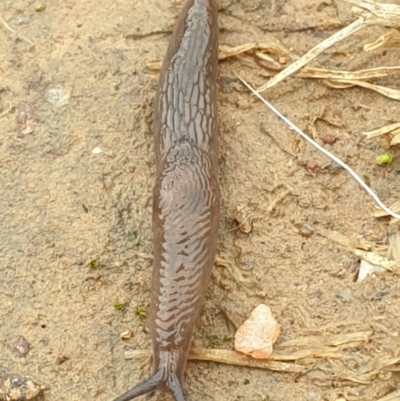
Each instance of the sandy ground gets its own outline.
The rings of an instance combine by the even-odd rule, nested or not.
[[[148,375],[149,363],[124,359],[124,350],[150,348],[145,315],[148,306],[152,248],[150,223],[154,162],[151,123],[157,73],[148,69],[148,63],[162,60],[178,7],[168,0],[77,0],[59,1],[1,0],[0,15],[11,28],[34,43],[34,47],[0,25],[0,118],[0,374],[15,373],[29,375],[47,386],[46,401],[111,400]],[[333,366],[356,375],[370,370],[377,360],[397,358],[399,351],[398,277],[389,272],[355,283],[360,260],[347,249],[316,233],[321,228],[353,237],[361,236],[377,249],[386,249],[393,230],[386,219],[374,219],[374,204],[347,174],[300,140],[236,81],[235,71],[258,87],[266,81],[265,72],[249,54],[245,59],[231,59],[220,63],[219,94],[220,138],[220,181],[222,193],[222,214],[218,258],[203,314],[194,336],[194,348],[233,347],[234,329],[225,315],[245,318],[258,303],[268,303],[283,329],[277,344],[316,333],[322,336],[370,331],[370,341],[347,346],[345,360],[318,359],[307,374],[281,373],[206,362],[189,362],[185,379],[188,400],[288,400],[333,401],[343,396],[346,400],[374,400],[396,388],[399,378],[396,373],[376,374],[363,381],[325,374]],[[324,145],[357,170],[388,205],[397,200],[400,176],[399,152],[394,148],[395,163],[387,169],[376,165],[375,157],[385,151],[382,140],[366,140],[361,133],[400,120],[400,106],[394,101],[362,88],[332,89],[319,80],[290,78],[268,92],[268,99],[304,130],[312,118],[319,143],[328,135],[337,142]],[[347,7],[330,0],[220,0],[221,44],[235,46],[248,42],[279,43],[292,50],[291,61],[354,19]],[[348,70],[398,64],[399,50],[393,49],[362,53],[362,46],[387,31],[374,27],[360,31],[321,55],[312,66]],[[257,217],[249,235],[239,231],[232,213],[243,204]],[[31,345],[28,355],[22,358],[14,349],[20,335]],[[268,205],[286,191],[290,191],[267,218]],[[399,88],[397,78],[375,80],[378,84]],[[130,330],[132,338],[122,340],[120,334]],[[159,394],[158,400],[170,398]]]

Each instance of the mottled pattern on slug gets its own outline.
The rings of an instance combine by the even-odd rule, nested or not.
[[[217,129],[216,112],[216,103],[212,101],[216,95],[215,79],[217,72],[217,64],[214,56],[217,52],[216,32],[213,25],[215,17],[211,15],[211,10],[206,1],[196,1],[190,9],[185,18],[180,18],[181,25],[177,33],[182,35],[181,40],[175,43],[173,54],[169,50],[167,57],[171,55],[168,70],[165,71],[165,75],[160,77],[158,98],[155,105],[155,128],[161,133],[155,138],[156,144],[156,154],[157,160],[178,141],[184,138],[208,152],[212,146],[211,142],[215,139],[212,134]],[[193,32],[198,32],[194,36]]]

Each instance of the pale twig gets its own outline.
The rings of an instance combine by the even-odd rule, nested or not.
[[[20,34],[8,25],[6,21],[0,16],[0,21],[6,29],[14,34],[21,39],[25,41],[31,45],[33,46],[35,45],[34,42],[24,36],[25,35]]]
[[[13,106],[10,102],[9,105],[8,109],[3,112],[0,114],[0,118],[1,118],[13,109]]]
[[[188,360],[197,360],[208,361],[239,366],[251,367],[281,372],[302,373],[306,373],[308,367],[300,364],[283,361],[265,360],[258,360],[231,350],[209,349],[192,349],[188,356]],[[124,352],[125,359],[150,359],[151,355],[151,350],[129,350]]]
[[[273,106],[267,101],[251,86],[244,80],[238,76],[241,82],[257,97],[269,108],[289,126],[291,130],[293,130],[297,133],[304,139],[325,155],[336,163],[348,172],[357,182],[373,199],[381,209],[394,218],[400,220],[400,215],[394,212],[387,207],[383,203],[379,198],[351,168],[336,156],[332,154],[316,142],[303,132],[282,114]]]
[[[268,207],[266,212],[266,216],[269,217],[273,212],[276,207],[287,195],[291,194],[291,192],[290,190],[286,190],[286,191],[276,197],[271,203]]]

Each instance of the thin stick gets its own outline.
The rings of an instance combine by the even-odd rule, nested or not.
[[[266,212],[266,216],[269,217],[273,212],[276,207],[285,197],[291,193],[290,189],[286,191],[276,197],[271,203],[268,207]]]
[[[264,369],[268,370],[281,372],[304,373],[308,370],[307,366],[291,362],[268,360],[258,360],[231,350],[209,349],[192,349],[188,356],[188,360],[197,360],[208,361],[226,364]],[[125,359],[132,359],[151,358],[151,350],[131,350],[123,352]]]
[[[267,101],[251,86],[244,80],[238,76],[241,82],[257,97],[269,108],[289,126],[291,130],[293,130],[297,133],[304,139],[312,145],[326,156],[335,162],[350,174],[358,183],[373,199],[381,209],[394,218],[400,220],[400,215],[394,212],[386,206],[384,204],[379,198],[351,168],[336,156],[332,154],[316,142],[303,132],[282,114],[273,106]]]
[[[0,118],[1,118],[5,115],[12,110],[13,106],[10,102],[9,105],[8,109],[3,112],[0,114]]]
[[[0,21],[4,26],[7,30],[11,32],[21,39],[25,41],[33,46],[36,45],[32,41],[21,34],[20,34],[8,25],[6,21],[0,16]]]

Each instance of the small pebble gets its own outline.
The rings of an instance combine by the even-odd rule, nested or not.
[[[279,64],[283,65],[287,63],[287,57],[283,56],[282,55],[279,59]]]
[[[314,172],[318,167],[318,164],[314,161],[308,161],[306,165],[306,168],[310,171]]]
[[[35,6],[35,11],[39,13],[44,12],[46,9],[45,5],[41,3],[37,3]]]
[[[31,21],[32,20],[28,17],[22,16],[17,16],[9,21],[9,25],[16,26],[26,25],[30,23]]]
[[[46,98],[49,103],[58,108],[68,104],[70,98],[70,94],[67,90],[63,88],[58,88],[52,87],[47,90],[46,94]]]
[[[333,145],[337,140],[337,138],[332,135],[328,134],[323,137],[322,136],[322,140],[324,143],[325,144]]]
[[[92,154],[98,154],[102,153],[102,151],[100,147],[96,147],[92,150]]]
[[[348,288],[343,288],[337,293],[337,297],[338,297],[345,302],[349,302],[353,299],[353,295],[351,290]]]
[[[63,354],[57,357],[56,362],[59,366],[60,365],[67,361],[68,359],[69,361],[69,357]]]
[[[25,376],[14,374],[9,374],[0,378],[0,401],[29,401],[33,400],[41,394],[45,390],[44,386],[38,384],[30,378]]]
[[[276,341],[280,333],[280,326],[272,315],[269,307],[263,304],[259,304],[253,311],[250,316],[237,331],[235,337],[235,350],[251,356],[257,359],[268,359],[273,350],[273,345]]]
[[[308,238],[312,236],[314,234],[315,230],[311,227],[305,224],[301,227],[300,226],[299,232],[303,237]]]
[[[29,354],[30,350],[30,345],[26,339],[22,336],[19,336],[15,341],[12,346],[12,349],[17,356],[23,358],[21,357],[25,357]]]
[[[120,334],[120,338],[124,340],[128,340],[132,337],[133,333],[130,331],[125,331]]]

